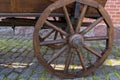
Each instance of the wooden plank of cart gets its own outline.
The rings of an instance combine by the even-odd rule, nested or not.
[[[19,26],[35,26],[33,38],[34,48],[35,54],[38,60],[44,67],[44,68],[52,74],[58,76],[62,78],[72,78],[83,77],[88,75],[95,71],[105,60],[110,53],[113,41],[113,26],[110,18],[104,7],[107,0],[0,0],[0,18],[4,17],[5,18],[1,19],[0,26],[12,26],[13,28]],[[96,36],[91,34],[91,30],[93,30],[97,26],[101,25],[101,21],[103,25],[107,25],[105,27],[105,34],[100,33],[99,31],[100,36]],[[31,20],[30,18],[31,16],[32,18]]]

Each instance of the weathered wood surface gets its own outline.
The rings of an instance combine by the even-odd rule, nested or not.
[[[50,5],[51,2],[48,0],[0,0],[0,13],[36,13],[41,12],[49,5]]]
[[[42,13],[46,7],[47,7],[52,3],[56,1],[57,0],[0,0],[0,13],[31,13],[31,14],[34,13]],[[89,16],[89,14],[92,14],[97,12],[94,10],[95,9],[89,8],[87,12]],[[96,1],[101,4],[103,5],[101,6],[104,6],[107,0],[94,0]],[[71,9],[72,9],[74,5],[72,3],[69,8],[69,11],[71,11]],[[54,13],[61,13],[61,11],[57,11]],[[4,15],[2,14],[0,14],[0,15]],[[9,14],[5,14],[7,15]]]

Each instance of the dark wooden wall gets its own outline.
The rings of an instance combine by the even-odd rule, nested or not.
[[[50,4],[52,3],[48,0],[0,0],[0,13],[36,13],[41,12]]]

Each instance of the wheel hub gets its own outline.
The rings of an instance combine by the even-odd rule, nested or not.
[[[83,42],[84,44],[84,39],[82,35],[78,34],[75,34],[71,36],[69,40],[69,45],[70,43],[71,47],[75,47],[76,48],[82,46]]]

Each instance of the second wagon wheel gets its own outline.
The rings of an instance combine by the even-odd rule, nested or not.
[[[40,17],[35,27],[34,34],[34,46],[35,54],[37,58],[47,71],[51,72],[54,75],[58,76],[62,78],[73,78],[86,76],[95,71],[105,60],[109,54],[112,46],[113,36],[113,26],[111,21],[107,13],[103,7],[99,4],[96,2],[92,0],[59,0],[57,1],[46,8]],[[58,25],[55,24],[48,20],[49,16],[53,15],[53,13],[63,10],[62,11],[64,18],[65,16],[65,20],[64,24]],[[69,11],[70,6],[68,5],[73,5],[74,2],[76,2],[80,3],[82,7],[80,11],[80,15],[77,19],[73,20],[74,18],[71,21],[71,14]],[[99,17],[95,18],[94,19],[90,17],[86,17],[87,15],[88,8],[92,8],[98,11]],[[99,35],[96,35],[92,34],[94,29],[99,27],[104,28],[100,26],[98,26],[102,24],[105,26],[104,29],[105,30],[104,33],[100,32],[99,31]],[[50,46],[60,46],[58,45],[62,45],[62,47],[55,48]],[[64,25],[66,29],[64,29],[60,26],[62,26]],[[66,30],[67,28],[67,32]]]

